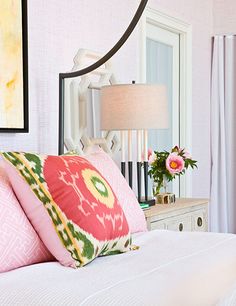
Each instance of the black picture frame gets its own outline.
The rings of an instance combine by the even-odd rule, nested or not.
[[[28,133],[29,131],[29,105],[28,98],[29,100],[28,91],[28,23],[27,4],[27,0],[19,0],[17,1],[21,1],[22,21],[22,59],[23,65],[22,69],[23,75],[23,110],[24,118],[23,127],[21,128],[14,128],[1,127],[0,125],[0,133]]]

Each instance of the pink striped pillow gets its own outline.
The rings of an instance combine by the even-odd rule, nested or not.
[[[147,231],[147,227],[145,217],[143,212],[139,205],[139,204],[134,193],[131,189],[115,163],[103,150],[99,150],[84,156],[93,166],[97,168],[104,177],[109,183],[117,197],[122,208],[124,212],[129,225],[130,232],[133,233],[138,232]]]
[[[5,272],[16,268],[35,263],[53,260],[53,258],[40,239],[24,213],[18,201],[15,196],[7,177],[2,168],[0,168],[0,272]]]

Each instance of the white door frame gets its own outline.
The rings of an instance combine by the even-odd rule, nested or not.
[[[139,82],[144,83],[146,82],[146,29],[147,22],[180,35],[180,107],[181,111],[180,116],[180,147],[186,147],[192,153],[192,29],[191,25],[180,20],[148,7],[146,8],[140,21],[140,51]],[[183,197],[192,197],[192,181],[191,170],[189,170],[180,180],[181,191],[180,196]]]

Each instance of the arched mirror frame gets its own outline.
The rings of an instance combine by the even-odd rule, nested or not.
[[[105,63],[119,50],[129,37],[133,31],[139,20],[147,4],[148,0],[142,0],[131,22],[123,35],[120,39],[115,45],[108,53],[93,64],[86,68],[80,70],[67,73],[60,73],[59,76],[59,130],[58,153],[63,155],[64,151],[64,123],[65,89],[65,80],[68,79],[76,78],[91,72],[95,70]]]

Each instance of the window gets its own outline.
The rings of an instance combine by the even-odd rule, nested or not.
[[[167,90],[169,113],[169,128],[165,130],[153,130],[149,131],[149,147],[159,150],[168,150],[175,145],[179,145],[182,147],[186,147],[191,151],[191,27],[183,22],[153,10],[147,8],[142,23],[141,55],[140,80],[143,82],[155,84],[166,84]],[[182,180],[175,179],[172,184],[168,185],[168,191],[172,191],[178,196],[191,196],[191,174],[180,179]]]

